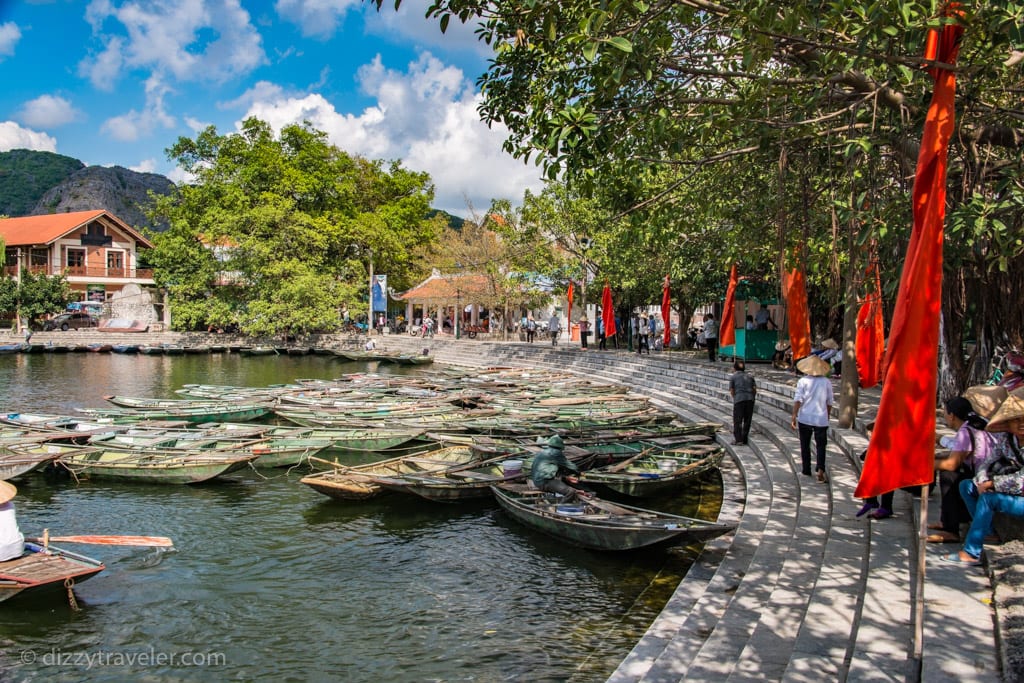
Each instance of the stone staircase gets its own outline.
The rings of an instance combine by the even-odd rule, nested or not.
[[[917,502],[902,492],[896,496],[896,516],[879,522],[854,517],[861,503],[853,498],[866,439],[861,431],[831,428],[827,464],[829,484],[800,475],[798,436],[788,427],[796,377],[787,373],[750,365],[759,386],[750,446],[731,446],[731,400],[728,394],[729,364],[679,358],[680,354],[657,354],[641,357],[625,352],[582,352],[576,347],[471,341],[421,340],[397,336],[384,338],[384,347],[413,353],[427,346],[439,361],[468,366],[509,365],[568,371],[627,387],[687,420],[710,420],[726,425],[716,438],[732,455],[722,467],[727,493],[720,518],[737,524],[736,533],[709,542],[657,619],[609,680],[618,683],[637,681],[899,681],[920,679],[926,681],[998,681],[999,669],[990,607],[985,603],[992,591],[983,572],[937,562],[937,553],[929,556],[923,627],[925,654],[917,659],[913,651],[913,594],[917,559]],[[860,429],[877,408],[878,393],[862,392]]]

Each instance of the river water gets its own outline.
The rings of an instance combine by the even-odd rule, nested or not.
[[[233,475],[226,481],[197,486],[165,486],[56,481],[35,474],[20,483],[16,504],[19,523],[25,535],[134,534],[170,536],[176,544],[172,551],[108,546],[76,546],[72,549],[104,561],[107,570],[74,588],[80,611],[72,611],[60,596],[42,604],[0,604],[0,681],[602,681],[610,674],[648,627],[687,569],[697,548],[679,548],[613,555],[576,549],[526,529],[504,516],[493,502],[444,505],[392,497],[359,504],[336,502],[297,482],[304,472],[272,470]],[[256,386],[377,369],[376,364],[343,363],[329,357],[137,356],[82,353],[0,356],[0,408],[5,412],[73,412],[76,407],[105,407],[104,394],[169,397],[185,383]],[[648,505],[691,515],[714,515],[722,490],[717,476],[679,498]],[[381,366],[380,372],[415,373],[422,370]]]

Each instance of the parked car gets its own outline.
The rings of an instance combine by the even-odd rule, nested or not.
[[[59,330],[66,331],[70,329],[76,329],[93,327],[97,327],[99,323],[97,318],[85,312],[74,312],[61,314],[52,319],[45,322],[43,328],[44,331]]]

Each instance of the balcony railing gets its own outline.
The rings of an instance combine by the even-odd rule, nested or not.
[[[59,270],[48,266],[31,266],[26,269],[34,275],[42,274],[49,275],[62,274],[66,277],[111,278],[153,279],[153,269],[126,268],[79,266],[69,266]],[[4,276],[17,277],[17,266],[4,266],[3,271]]]

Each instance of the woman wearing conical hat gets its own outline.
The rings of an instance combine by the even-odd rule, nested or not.
[[[6,481],[0,481],[0,562],[18,558],[24,553],[24,537],[20,531],[17,523],[14,506],[12,500],[17,492],[16,486]]]
[[[828,480],[825,469],[825,461],[830,410],[834,402],[833,387],[827,376],[832,372],[829,363],[814,355],[810,355],[797,362],[797,370],[805,375],[798,380],[794,397],[791,426],[794,430],[798,430],[801,450],[802,472],[805,476],[811,476],[811,465],[810,442],[813,435],[816,448],[816,465],[817,481],[826,484]]]
[[[963,565],[980,565],[985,537],[991,533],[994,512],[1024,519],[1024,455],[1021,451],[1021,446],[1024,441],[1024,392],[1018,390],[1009,394],[988,422],[987,432],[1007,432],[991,452],[991,456],[978,467],[975,477],[960,484],[961,495],[972,517],[971,524],[962,549],[943,558],[948,561]]]

